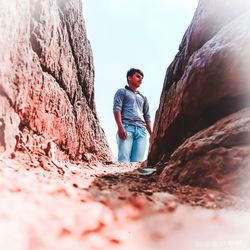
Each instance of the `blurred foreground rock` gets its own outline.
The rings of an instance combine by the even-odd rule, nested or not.
[[[227,197],[222,193],[217,193],[212,190],[197,190],[182,186],[162,186],[148,177],[141,177],[137,175],[136,165],[102,165],[98,163],[91,165],[85,163],[73,165],[68,162],[62,162],[58,163],[63,172],[59,172],[45,160],[44,167],[29,163],[29,156],[17,157],[24,160],[0,160],[0,194],[1,198],[0,209],[0,249],[17,250],[37,249],[52,250],[72,249],[79,250],[128,249],[139,250],[143,249],[154,250],[174,249],[178,250],[211,249],[230,250],[249,249],[250,245],[249,237],[250,227],[248,222],[250,218],[249,203],[238,198]],[[191,206],[180,204],[188,202]],[[37,163],[34,157],[32,162]],[[236,208],[241,204],[242,208]],[[203,208],[213,208],[213,210]],[[224,209],[214,209],[219,207]]]

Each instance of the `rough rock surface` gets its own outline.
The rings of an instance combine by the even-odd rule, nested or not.
[[[74,164],[67,162],[60,162],[56,168],[43,154],[39,160],[35,154],[30,157],[19,152],[17,159],[0,159],[0,194],[1,198],[0,207],[0,249],[23,250],[34,249],[55,250],[59,249],[90,250],[116,249],[151,250],[164,250],[169,249],[182,250],[207,249],[232,250],[249,249],[250,245],[249,237],[250,227],[249,223],[250,215],[249,211],[250,203],[238,198],[209,189],[194,188],[182,185],[162,185],[157,180],[157,176],[145,177],[138,172],[138,165],[119,165],[115,164],[105,165],[98,162],[90,164],[86,163]]]
[[[0,33],[3,34],[0,39],[0,152],[4,151],[7,155],[13,151],[17,140],[29,140],[32,149],[42,144],[49,148],[53,143],[55,148],[63,152],[72,159],[90,161],[96,159],[103,161],[111,159],[111,154],[103,132],[99,125],[94,102],[94,71],[92,54],[89,42],[87,38],[82,15],[81,0],[71,0],[67,1],[59,0],[25,0],[21,1],[12,0],[10,1],[1,1],[0,16]],[[39,136],[39,141],[35,140]]]
[[[1,60],[0,77],[0,205],[0,249],[22,250],[35,249],[53,250],[84,249],[138,249],[159,250],[172,249],[179,250],[210,249],[214,248],[222,250],[249,249],[249,211],[250,205],[249,200],[228,194],[228,187],[225,181],[219,190],[211,189],[219,183],[213,181],[211,186],[203,185],[198,178],[194,179],[201,188],[192,186],[178,175],[180,184],[171,180],[166,183],[160,182],[157,174],[143,177],[138,169],[139,165],[131,164],[123,165],[103,163],[111,157],[96,116],[93,95],[93,68],[91,54],[80,13],[80,1],[39,1],[32,0],[17,1],[11,0],[7,2],[1,2],[0,15],[0,31],[7,36],[0,36],[0,56]],[[202,131],[198,132],[175,151],[172,157],[172,164],[176,164],[174,169],[181,170],[183,164],[192,160],[194,156],[200,156],[202,163],[210,162],[207,152],[218,155],[229,154],[226,149],[233,146],[238,150],[233,150],[235,157],[234,166],[248,153],[248,138],[249,108],[235,112]],[[64,156],[58,149],[75,159],[84,160],[74,164],[67,161],[58,161]],[[220,183],[224,172],[219,162],[214,161]],[[209,180],[209,165],[204,165],[205,183]],[[1,151],[9,152],[15,159],[7,159]]]
[[[110,155],[103,133],[99,126],[94,107],[93,68],[91,53],[80,12],[81,6],[80,1],[44,0],[0,1],[0,32],[5,35],[0,36],[0,195],[0,249],[23,250],[33,249],[54,250],[132,249],[159,250],[172,249],[179,250],[210,249],[237,250],[250,248],[249,236],[250,200],[230,194],[231,186],[221,178],[225,172],[220,163],[226,159],[233,163],[229,167],[233,177],[233,167],[242,166],[247,169],[249,108],[239,109],[198,131],[176,150],[172,156],[173,171],[172,178],[178,178],[178,183],[171,179],[167,182],[159,180],[164,177],[165,170],[160,177],[155,173],[149,176],[142,175],[140,170],[141,164],[133,164],[121,165],[108,162]],[[192,158],[205,164],[203,170],[206,177],[203,182],[195,176],[196,185],[202,187],[192,187],[190,182],[177,173],[182,173],[182,164],[192,162]],[[213,162],[218,174],[218,178],[209,183],[210,163],[214,153],[218,159]],[[73,164],[70,160],[61,161],[65,154],[80,161]],[[195,173],[187,167],[187,176],[192,177]],[[221,188],[215,191],[214,187],[219,184]],[[7,158],[10,152],[13,159]],[[246,161],[241,162],[244,156]]]
[[[250,132],[249,119],[250,93],[250,75],[249,71],[250,55],[250,5],[248,1],[233,1],[213,0],[207,1],[201,0],[196,11],[191,24],[185,34],[178,53],[173,62],[169,67],[166,75],[159,108],[157,112],[154,129],[147,164],[151,166],[158,165],[159,170],[164,169],[161,180],[166,182],[171,180],[190,185],[218,188],[232,192],[238,192],[244,185],[241,180],[246,180],[249,175]],[[248,183],[246,187],[250,188],[250,181]]]

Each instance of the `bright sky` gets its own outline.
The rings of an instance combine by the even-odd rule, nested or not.
[[[104,130],[111,149],[115,158],[117,154],[116,138],[115,138],[117,129],[112,110],[113,104],[113,97],[116,91],[126,85],[126,71],[132,67],[140,68],[144,73],[144,78],[141,86],[139,90],[145,95],[149,101],[152,121],[154,121],[155,113],[158,108],[165,75],[167,68],[174,59],[183,36],[191,21],[196,8],[198,4],[198,0],[94,0],[83,0],[83,11],[87,33],[92,49],[94,58],[95,76],[95,97],[97,112],[101,126]]]

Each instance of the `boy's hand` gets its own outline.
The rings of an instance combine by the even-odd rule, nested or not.
[[[118,130],[118,134],[120,139],[125,140],[127,137],[127,133],[125,129],[123,128],[125,127],[119,127]]]

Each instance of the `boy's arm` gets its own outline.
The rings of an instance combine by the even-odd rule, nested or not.
[[[146,128],[150,136],[152,133],[151,120],[150,118],[149,105],[146,97],[144,97],[144,103],[143,107],[144,119],[146,123]]]
[[[151,122],[146,122],[146,128],[150,136],[152,133],[152,131]]]
[[[125,89],[119,89],[116,93],[114,97],[113,110],[113,112],[118,129],[118,134],[119,138],[125,140],[127,138],[127,134],[126,131],[123,126],[122,121],[121,112],[123,104],[123,101],[125,93]]]
[[[118,134],[121,139],[125,140],[127,138],[127,134],[125,129],[124,128],[122,124],[121,113],[120,111],[115,111],[114,114],[115,119],[118,129]]]

